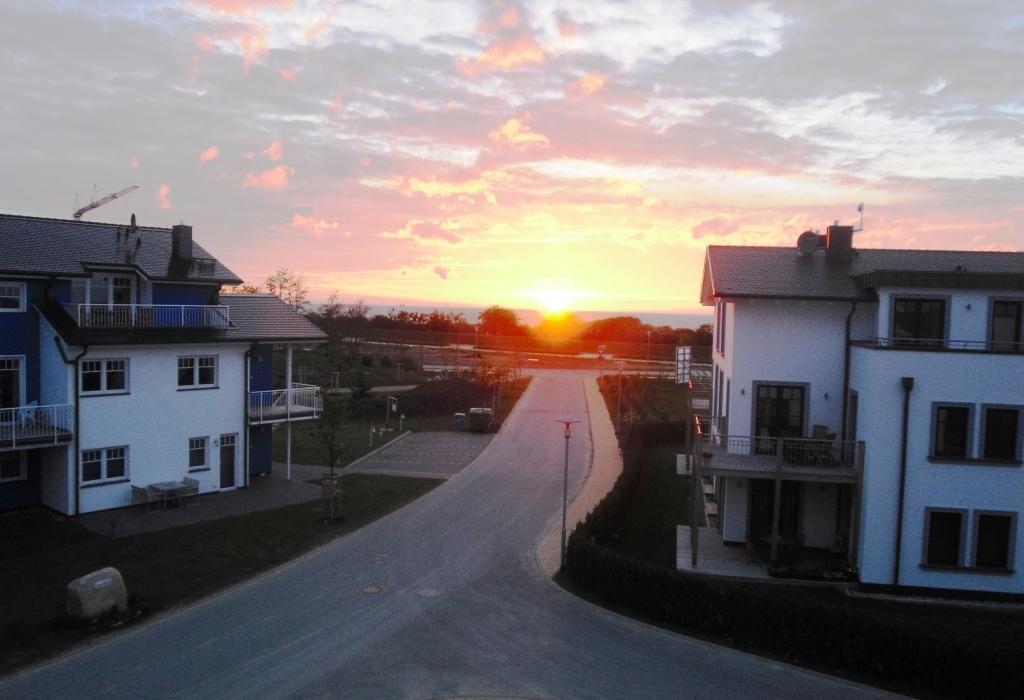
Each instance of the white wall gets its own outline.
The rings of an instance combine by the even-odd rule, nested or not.
[[[955,290],[908,288],[884,288],[879,291],[879,310],[875,334],[880,337],[888,337],[892,336],[891,323],[892,302],[894,297],[937,296],[947,297],[949,324],[947,331],[947,339],[987,341],[990,313],[990,299],[994,297],[1001,299],[1015,298],[1024,300],[1024,294],[1018,291],[986,290]]]
[[[910,410],[905,508],[900,583],[905,585],[1024,593],[1024,537],[1021,533],[1022,519],[1018,517],[1014,561],[1018,573],[1011,575],[922,569],[925,507],[942,507],[1020,512],[1024,509],[1024,468],[1017,466],[997,466],[974,463],[952,464],[929,461],[933,401],[974,403],[974,446],[980,445],[981,403],[1024,404],[1024,356],[979,353],[856,348],[852,352],[851,388],[859,392],[858,437],[866,442],[859,560],[862,582],[892,584],[899,482],[903,393],[900,377],[915,377]],[[973,515],[969,517],[966,537],[968,557],[973,535]]]
[[[130,483],[140,486],[162,481],[177,480],[189,476],[198,480],[201,493],[220,489],[219,450],[214,443],[221,434],[237,433],[235,485],[243,484],[242,463],[245,425],[244,366],[245,345],[201,346],[125,346],[91,349],[85,359],[110,358],[129,358],[129,394],[82,397],[79,444],[81,450],[128,445]],[[182,355],[218,355],[218,389],[179,390],[177,386],[177,358]],[[83,487],[80,492],[80,512],[86,512],[129,505],[131,496],[129,482]],[[209,436],[207,471],[188,472],[188,438]]]

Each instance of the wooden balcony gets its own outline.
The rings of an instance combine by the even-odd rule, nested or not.
[[[73,408],[69,403],[59,405],[30,405],[0,409],[0,451],[24,450],[65,444],[71,441],[73,435],[74,415]]]
[[[319,386],[293,383],[290,389],[284,389],[250,392],[248,405],[249,423],[254,425],[311,420],[319,418],[322,411],[322,399]]]

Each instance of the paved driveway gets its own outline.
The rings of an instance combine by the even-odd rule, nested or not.
[[[493,435],[489,434],[450,431],[444,432],[431,432],[411,433],[400,439],[369,455],[357,464],[347,468],[345,472],[357,472],[448,479],[476,459],[492,439]]]
[[[267,575],[208,600],[1,683],[0,697],[247,698],[279,697],[436,698],[455,696],[515,696],[555,698],[829,698],[881,694],[871,689],[660,630],[597,608],[560,589],[539,568],[534,550],[546,528],[560,518],[563,450],[562,428],[552,420],[564,416],[589,417],[581,376],[570,373],[539,373],[504,427],[474,463],[411,505]],[[570,443],[569,489],[576,492],[591,460],[587,422]]]

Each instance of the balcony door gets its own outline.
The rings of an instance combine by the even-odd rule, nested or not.
[[[805,409],[805,387],[801,385],[757,384],[755,402],[755,436],[759,438],[784,438],[801,437],[803,432]],[[774,452],[774,441],[758,440],[759,450]]]
[[[22,373],[22,362],[20,357],[0,357],[0,410],[19,407],[24,404]],[[0,413],[0,421],[10,422],[14,420],[14,412],[5,411]]]

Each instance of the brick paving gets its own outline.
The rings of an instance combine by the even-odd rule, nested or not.
[[[449,431],[411,433],[375,452],[344,470],[348,472],[448,479],[456,474],[476,459],[493,438],[493,434]]]

